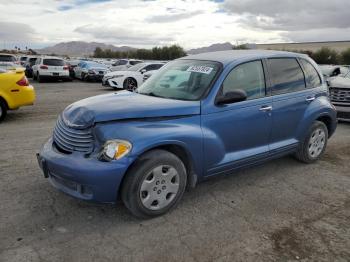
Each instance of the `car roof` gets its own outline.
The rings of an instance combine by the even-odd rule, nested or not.
[[[269,57],[280,56],[287,57],[285,56],[298,57],[307,57],[307,55],[297,53],[281,51],[265,50],[229,50],[225,51],[221,51],[204,53],[194,55],[190,55],[180,59],[188,59],[203,60],[221,62],[224,66],[236,60],[243,59],[265,58]]]
[[[43,56],[40,58],[45,59],[54,59],[65,60],[63,58],[52,56]]]
[[[6,53],[0,53],[1,56],[7,55],[5,56],[11,56],[16,57],[14,54]]]

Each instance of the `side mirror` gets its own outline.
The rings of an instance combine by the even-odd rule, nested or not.
[[[244,101],[247,99],[247,95],[245,91],[241,89],[239,89],[229,92],[222,96],[218,96],[215,101],[217,105],[228,104],[234,103],[237,102]]]
[[[140,71],[142,75],[143,74],[148,71],[146,69],[142,69],[142,70]]]

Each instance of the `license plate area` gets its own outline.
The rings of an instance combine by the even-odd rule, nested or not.
[[[52,73],[53,76],[59,76],[59,73]]]

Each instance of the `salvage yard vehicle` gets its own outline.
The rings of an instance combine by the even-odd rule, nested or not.
[[[51,79],[56,80],[70,80],[68,67],[63,59],[56,57],[48,56],[44,56],[42,57],[38,57],[35,63],[32,67],[33,75],[33,79],[39,81],[37,82],[42,82],[45,80]]]
[[[97,81],[101,81],[104,75],[107,71],[108,69],[106,65],[95,62],[89,61],[81,61],[74,69],[75,77],[80,79],[83,81],[92,81],[90,80]]]
[[[323,75],[326,80],[329,78],[335,77],[339,75],[345,75],[349,70],[349,68],[345,66],[333,65],[319,65],[320,68]]]
[[[130,59],[120,59],[114,63],[109,69],[111,71],[121,71],[126,70],[131,67],[135,65],[143,62],[142,60]]]
[[[349,71],[346,75],[342,76],[343,75],[339,75],[336,77],[331,78],[327,81],[329,88],[331,101],[335,106],[337,110],[337,116],[339,120],[344,121],[350,121],[350,73]]]
[[[139,86],[143,83],[143,74],[149,71],[157,70],[162,67],[165,63],[155,62],[148,62],[144,63],[140,63],[124,71],[115,71],[106,73],[102,79],[102,86],[109,86],[115,89],[125,89],[131,91],[135,90]]]
[[[337,122],[335,108],[329,101],[327,87],[317,65],[307,55],[285,52],[249,50],[232,50],[188,56],[168,63],[134,92],[124,91],[88,98],[71,104],[59,116],[52,136],[37,155],[38,162],[44,173],[54,187],[76,198],[100,202],[115,202],[119,197],[135,216],[146,218],[162,215],[177,205],[188,187],[193,187],[199,182],[216,175],[233,173],[238,169],[254,165],[279,157],[292,154],[302,162],[311,163],[319,159],[325,151],[328,139],[335,131]]]
[[[78,60],[68,60],[67,62],[66,60],[66,65],[67,65],[69,70],[69,74],[72,79],[75,78],[75,73],[74,68],[78,66],[78,64],[82,61]]]
[[[6,69],[4,70],[13,69],[19,67],[21,67],[15,55],[4,53],[0,53],[0,69]]]
[[[16,68],[18,69],[6,71],[0,68],[0,123],[6,116],[8,110],[13,110],[17,109],[22,106],[32,105],[35,100],[35,92],[33,86],[30,85],[24,73],[24,68]]]

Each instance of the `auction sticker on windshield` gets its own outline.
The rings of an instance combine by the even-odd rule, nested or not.
[[[194,72],[199,73],[209,74],[211,73],[213,69],[212,67],[202,66],[190,66],[186,71],[190,72]]]

